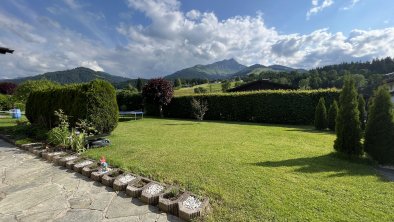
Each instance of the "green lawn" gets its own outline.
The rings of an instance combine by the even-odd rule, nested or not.
[[[187,87],[174,90],[174,96],[178,96],[193,95],[195,94],[194,91],[195,88],[202,87],[208,90],[208,93],[220,93],[222,92],[221,83],[212,83],[208,84],[204,84],[198,85],[191,87]],[[233,87],[235,86],[235,82],[231,82],[231,87]]]
[[[195,192],[209,197],[214,211],[207,219],[211,221],[263,221],[267,220],[282,221],[394,221],[394,183],[386,181],[377,174],[372,164],[365,160],[349,161],[333,154],[334,134],[314,131],[309,127],[266,125],[230,122],[199,122],[191,121],[147,118],[143,120],[121,122],[110,138],[113,144],[110,148],[102,148],[88,151],[86,155],[97,159],[104,154],[110,163],[140,174],[168,183],[177,183]]]

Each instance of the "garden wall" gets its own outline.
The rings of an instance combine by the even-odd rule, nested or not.
[[[322,90],[299,90],[295,91],[281,90],[273,90],[253,92],[215,94],[205,94],[190,96],[174,97],[169,105],[164,108],[164,116],[172,118],[193,118],[191,103],[192,98],[206,100],[208,103],[208,110],[204,118],[210,120],[241,121],[267,123],[292,124],[313,124],[315,109],[320,97],[324,97],[328,108],[334,99],[339,99],[339,91],[335,89],[326,89]],[[151,106],[144,106],[149,115],[157,115],[157,110]]]
[[[84,119],[92,123],[95,128],[101,133],[110,133],[117,125],[119,112],[116,97],[115,88],[109,83],[102,80],[96,80],[86,84],[73,84],[55,88],[32,92],[29,96],[26,105],[26,115],[31,123],[44,126],[48,128],[54,127],[57,123],[57,119],[54,115],[55,111],[62,109],[66,115],[68,115],[70,119],[70,124],[73,125],[80,119]]]

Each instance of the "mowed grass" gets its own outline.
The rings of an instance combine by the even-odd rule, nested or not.
[[[179,96],[194,95],[194,89],[200,87],[205,88],[207,91],[207,93],[221,93],[222,91],[221,83],[211,83],[207,84],[202,84],[191,87],[187,87],[174,90],[174,96]],[[235,86],[235,82],[231,82],[231,88]]]
[[[107,158],[108,162],[136,173],[147,176],[166,183],[176,183],[198,194],[209,197],[213,211],[205,220],[212,221],[394,221],[394,183],[381,178],[374,169],[374,165],[364,160],[355,160],[351,161],[334,154],[332,148],[335,137],[332,133],[314,131],[310,126],[303,127],[274,125],[265,125],[231,122],[199,122],[184,120],[146,118],[142,120],[121,122],[111,136],[112,147],[89,150],[86,155],[96,159],[103,155]]]

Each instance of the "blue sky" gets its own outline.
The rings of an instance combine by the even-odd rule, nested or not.
[[[34,75],[50,71],[63,70],[83,66],[117,75],[132,77],[145,77],[164,76],[180,69],[198,64],[206,64],[220,60],[234,58],[241,63],[247,65],[258,63],[265,65],[279,64],[299,68],[309,68],[348,61],[364,61],[379,57],[394,56],[394,36],[394,1],[380,0],[235,0],[198,0],[193,1],[163,0],[121,0],[117,1],[99,0],[94,1],[68,0],[51,1],[47,0],[2,0],[0,7],[0,46],[6,46],[16,50],[13,55],[0,56],[0,78],[9,78]]]

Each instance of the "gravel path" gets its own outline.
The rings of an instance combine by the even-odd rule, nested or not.
[[[81,221],[86,222],[97,221],[179,221],[179,218],[159,212],[158,208],[143,204],[137,199],[128,198],[123,192],[118,193],[109,188],[91,180],[79,174],[69,171],[62,167],[56,166],[26,152],[18,149],[0,139],[0,222],[27,221]]]

